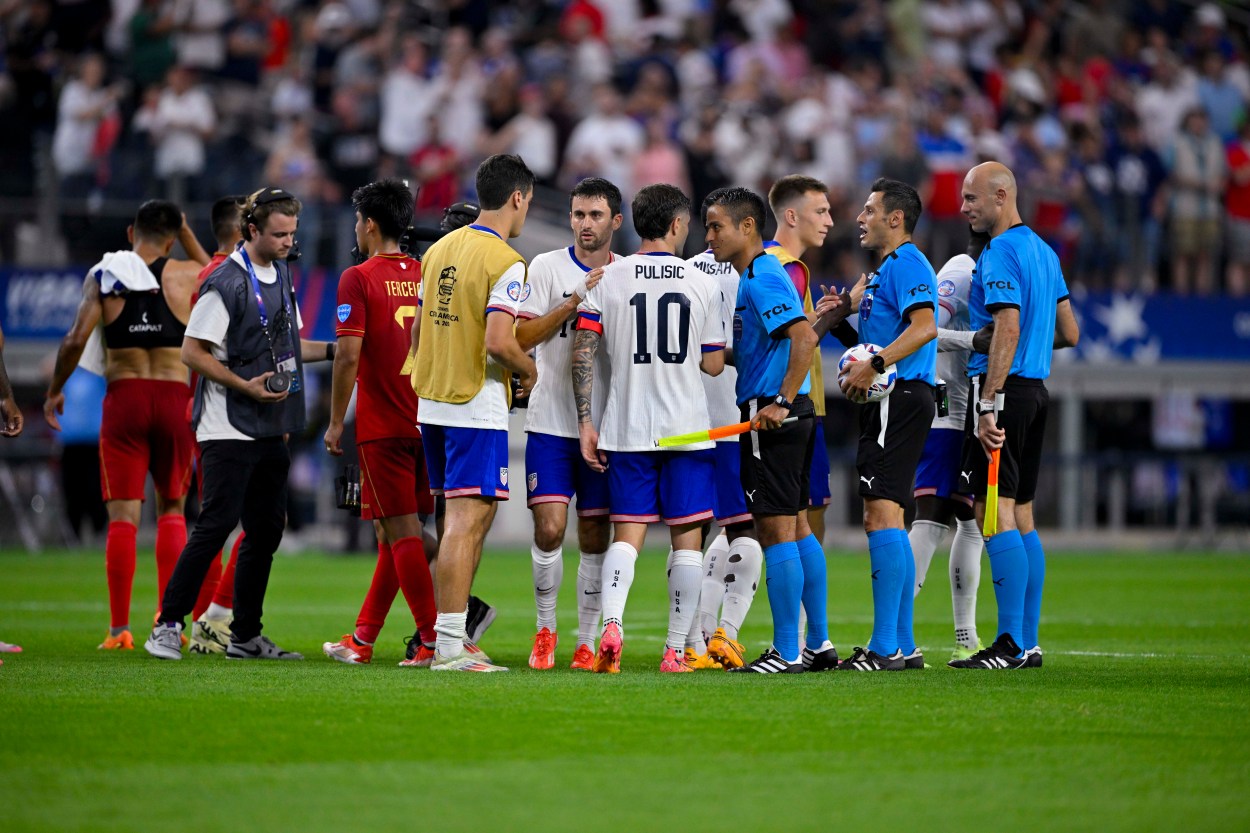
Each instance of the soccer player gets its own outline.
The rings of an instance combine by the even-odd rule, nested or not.
[[[609,504],[607,474],[592,470],[581,457],[571,378],[572,347],[577,307],[602,276],[602,267],[616,260],[610,249],[613,234],[622,223],[620,190],[602,178],[587,178],[571,190],[569,219],[574,235],[573,245],[536,256],[530,264],[526,298],[521,305],[516,337],[525,350],[534,346],[540,381],[529,398],[525,427],[527,504],[533,513],[534,537],[531,552],[537,620],[529,667],[541,670],[553,668],[557,637],[556,602],[563,575],[562,546],[565,534],[569,501],[576,493],[580,558],[577,576],[579,634],[571,668],[590,671],[594,657],[594,642],[600,620],[600,578],[609,536]],[[592,419],[601,418],[605,386],[599,387],[593,400]],[[602,363],[598,375],[603,379]]]
[[[1038,633],[1045,568],[1044,551],[1033,521],[1033,506],[1048,408],[1047,379],[1053,347],[1075,345],[1080,335],[1056,253],[1021,221],[1017,206],[1017,187],[1013,173],[1001,163],[987,162],[973,168],[964,178],[962,211],[974,231],[988,233],[990,239],[978,259],[969,302],[971,327],[976,331],[991,321],[994,325],[988,356],[974,354],[967,367],[972,386],[968,424],[974,436],[966,436],[961,470],[969,473],[964,489],[976,496],[977,518],[983,529],[989,454],[999,448],[997,531],[986,540],[998,611],[998,636],[993,644],[965,659],[950,661],[951,667],[995,670],[1042,666]],[[997,392],[1003,391],[1004,403],[1000,412],[995,402]]]
[[[837,669],[850,671],[891,671],[924,667],[923,656],[914,642],[912,619],[915,564],[904,526],[904,508],[935,411],[934,387],[936,354],[935,275],[930,263],[910,239],[922,209],[916,189],[895,180],[880,178],[872,183],[870,195],[857,219],[861,248],[877,252],[882,260],[864,288],[859,307],[859,340],[883,348],[869,362],[853,362],[838,381],[847,398],[863,399],[875,376],[891,364],[897,365],[897,382],[888,398],[861,406],[857,466],[860,496],[864,499],[864,526],[869,542],[874,618],[873,633],[867,648],[857,648]]]
[[[741,486],[738,436],[716,441],[713,505],[715,518],[722,531],[714,537],[704,554],[698,616],[687,637],[685,657],[687,664],[694,668],[732,668],[744,665],[744,648],[738,640],[739,631],[752,604],[762,570],[763,553],[755,534],[754,524]],[[718,262],[710,249],[688,260],[689,265],[715,278],[720,288],[719,312],[726,339],[726,352],[731,351],[734,309],[737,299],[739,275],[731,262]],[[702,377],[712,425],[724,425],[740,421],[735,394],[737,371],[727,364],[720,375]],[[705,223],[707,209],[723,189],[716,189],[705,198],[702,208]]]
[[[716,376],[724,367],[724,337],[719,318],[719,289],[712,279],[677,256],[689,232],[690,202],[676,186],[660,184],[642,188],[631,203],[634,225],[642,240],[639,252],[605,267],[603,278],[580,305],[572,368],[581,452],[590,469],[608,472],[613,540],[603,560],[602,611],[604,626],[593,668],[598,673],[619,673],[623,642],[623,616],[638,554],[643,547],[648,523],[663,520],[669,527],[673,553],[668,578],[670,609],[662,672],[691,672],[682,652],[697,608],[702,569],[701,525],[713,516],[711,492],[714,467],[710,441],[673,449],[655,450],[655,439],[710,428],[707,404],[699,379],[700,371]],[[596,429],[592,406],[596,379],[594,357],[602,342],[608,359],[610,378],[597,380],[606,390],[604,414]]]
[[[421,269],[419,262],[400,251],[399,240],[411,222],[414,203],[410,188],[399,179],[385,179],[357,188],[352,196],[357,246],[367,260],[342,272],[337,295],[337,348],[333,365],[330,422],[324,437],[326,452],[339,457],[345,417],[354,387],[356,391],[356,438],[361,476],[361,516],[375,522],[379,559],[353,633],[323,645],[325,655],[346,664],[368,664],[372,661],[373,647],[397,593],[402,590],[417,627],[422,646],[410,664],[428,666],[433,657],[435,605],[433,585],[424,547],[419,513],[433,514],[435,504],[429,490],[418,420],[418,400],[405,372],[410,340],[410,322],[416,315]]]
[[[936,275],[938,350],[936,369],[937,382],[945,385],[946,403],[933,418],[916,474],[913,492],[917,513],[908,537],[915,563],[914,595],[919,595],[934,553],[954,519],[958,527],[950,550],[949,567],[956,645],[951,659],[965,659],[982,648],[976,633],[975,613],[983,542],[969,495],[958,494],[964,423],[969,387],[966,371],[973,335],[969,328],[968,297],[975,261],[988,240],[988,234],[971,232],[967,252],[951,258]]]
[[[808,176],[795,174],[781,177],[772,186],[768,195],[768,202],[777,224],[774,240],[764,242],[766,250],[779,258],[799,293],[809,322],[815,327],[817,319],[813,303],[810,272],[801,259],[807,249],[821,247],[833,224],[828,197],[828,187],[819,180]],[[812,401],[815,409],[813,453],[809,484],[809,507],[807,511],[809,525],[817,541],[823,542],[825,531],[825,513],[831,498],[829,484],[830,466],[824,431],[826,405],[821,352],[818,345],[813,357],[810,375]]]
[[[192,613],[193,622],[189,650],[193,653],[225,653],[232,635],[228,626],[233,616],[233,599],[234,579],[238,553],[244,536],[241,532],[236,538],[224,571],[221,567],[222,552],[218,554],[210,565]],[[198,297],[199,286],[234,250],[242,240],[241,223],[242,209],[248,198],[244,195],[222,197],[214,203],[209,214],[216,243],[216,250],[197,276],[196,290],[192,296],[192,307]],[[203,469],[198,441],[195,450],[199,487],[202,491]],[[195,388],[194,373],[190,387]],[[192,416],[188,407],[188,423]]]
[[[818,338],[803,311],[801,298],[778,258],[766,254],[761,234],[765,219],[764,199],[744,187],[720,190],[706,210],[707,241],[716,261],[732,263],[740,277],[735,307],[733,360],[737,371],[736,396],[740,418],[752,422],[752,431],[739,442],[741,484],[753,516],[767,571],[767,590],[773,617],[773,644],[758,659],[732,671],[763,673],[801,673],[809,667],[831,668],[838,656],[827,635],[826,574],[823,550],[811,531],[807,516],[815,415],[809,373]],[[806,648],[799,652],[799,604],[806,608],[808,619]]]
[[[187,539],[184,505],[191,478],[194,440],[186,415],[191,394],[180,352],[198,272],[209,260],[176,204],[154,199],[141,205],[128,232],[132,250],[108,253],[86,276],[75,320],[60,346],[43,408],[46,422],[57,431],[64,406],[63,386],[81,359],[90,337],[100,324],[108,389],[104,400],[100,442],[102,491],[109,517],[105,556],[110,602],[110,630],[99,649],[133,650],[134,644],[128,620],[136,558],[136,538],[147,472],[154,477],[157,520],[156,553],[158,601]],[[169,259],[174,242],[180,242],[190,260]]]
[[[465,649],[467,606],[472,579],[499,501],[508,497],[508,414],[511,374],[518,374],[523,395],[534,389],[538,368],[517,342],[513,326],[526,289],[526,263],[505,241],[521,233],[533,193],[534,175],[518,155],[494,155],[483,161],[476,171],[476,187],[481,210],[477,221],[449,234],[431,246],[424,257],[422,288],[412,334],[416,357],[411,379],[420,400],[423,445],[432,493],[446,496],[445,534],[440,543],[437,586],[436,651],[430,667],[435,670],[491,672],[506,670]]]

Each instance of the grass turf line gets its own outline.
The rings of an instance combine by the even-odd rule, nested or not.
[[[412,624],[400,598],[368,669],[343,666],[322,657],[319,644],[351,630],[374,560],[311,556],[276,560],[265,629],[280,645],[306,653],[305,663],[240,663],[191,655],[178,664],[95,650],[108,624],[102,555],[0,555],[0,638],[25,645],[0,668],[0,814],[3,830],[297,829],[302,831],[426,827],[433,830],[626,829],[924,829],[1224,830],[1250,827],[1250,804],[1241,796],[1250,777],[1250,735],[1244,719],[1250,664],[1250,560],[1218,556],[1051,556],[1042,631],[1047,665],[1040,673],[961,673],[942,667],[952,641],[945,561],[937,558],[916,607],[917,637],[934,667],[920,673],[740,679],[709,671],[674,678],[657,672],[667,614],[662,562],[656,553],[642,556],[627,615],[624,674],[609,679],[566,670],[576,635],[572,553],[560,601],[561,640],[554,672],[525,669],[534,624],[529,560],[520,553],[487,554],[476,590],[501,610],[482,647],[515,670],[507,675],[443,675],[395,667]],[[867,640],[872,622],[866,558],[863,554],[829,558],[831,636],[842,653]],[[140,644],[155,603],[152,560],[142,553],[131,617]],[[762,650],[771,634],[765,594],[759,594],[743,634],[750,655]],[[992,640],[994,605],[986,567],[979,610],[982,639]]]

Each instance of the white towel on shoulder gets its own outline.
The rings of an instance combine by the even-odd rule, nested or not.
[[[154,291],[160,289],[160,285],[144,260],[135,251],[118,251],[108,253],[90,270],[90,274],[98,281],[102,295],[118,294],[128,292]]]

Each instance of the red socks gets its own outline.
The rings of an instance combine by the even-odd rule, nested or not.
[[[421,537],[417,536],[399,539],[392,546],[395,570],[399,578],[399,583],[418,628],[422,641],[429,643],[435,642],[434,626],[437,613],[432,580]]]
[[[209,567],[201,586],[192,614],[192,620],[198,620],[208,608],[213,600],[220,583],[221,577],[220,571],[222,554],[220,551],[214,558]]]
[[[360,642],[371,644],[375,642],[400,587],[391,547],[382,541],[378,541],[379,557],[371,583],[363,603],[356,623],[355,638]]]
[[[233,609],[233,599],[235,579],[235,572],[240,546],[244,540],[245,534],[241,532],[234,542],[230,557],[224,568],[216,593],[211,601],[224,608]]]
[[[136,526],[126,521],[111,521],[107,533],[105,558],[110,604],[111,628],[117,628],[128,626],[131,595],[136,565]]]
[[[163,515],[158,518],[155,548],[157,568],[157,605],[159,610],[166,586],[179,557],[187,542],[186,519],[181,515]]]

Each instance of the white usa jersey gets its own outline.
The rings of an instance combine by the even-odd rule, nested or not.
[[[706,430],[710,427],[706,396],[701,383],[701,352],[724,349],[725,337],[720,318],[720,291],[715,279],[668,253],[640,253],[619,260],[607,267],[602,280],[579,306],[579,328],[600,331],[604,338],[599,350],[607,355],[610,373],[605,410],[599,428],[599,448],[609,451],[652,451],[660,437]],[[712,442],[682,447],[686,450],[712,447]]]
[[[571,364],[576,316],[564,323],[553,336],[534,349],[539,381],[529,397],[524,431],[570,438],[578,438],[576,411],[571,378]],[[573,246],[537,255],[530,264],[527,284],[529,295],[520,306],[518,318],[529,319],[540,317],[572,295],[575,288],[582,283],[590,269],[576,258]],[[607,387],[607,362],[597,355],[594,370],[595,383],[592,393],[592,418],[597,425],[602,415]]]
[[[732,327],[738,288],[739,275],[730,262],[719,263],[709,250],[693,257],[686,263],[715,278],[720,291],[719,312],[727,348],[732,347]],[[741,421],[735,393],[737,373],[734,367],[726,365],[722,373],[714,377],[703,373],[702,380],[708,403],[709,418],[712,426],[732,424]],[[735,436],[722,441],[738,442],[739,437]]]
[[[970,329],[968,298],[975,261],[965,253],[950,259],[937,275],[938,328],[965,332]],[[963,430],[970,384],[967,376],[968,350],[938,351],[935,375],[946,383],[950,410],[947,417],[935,417],[931,427]]]

